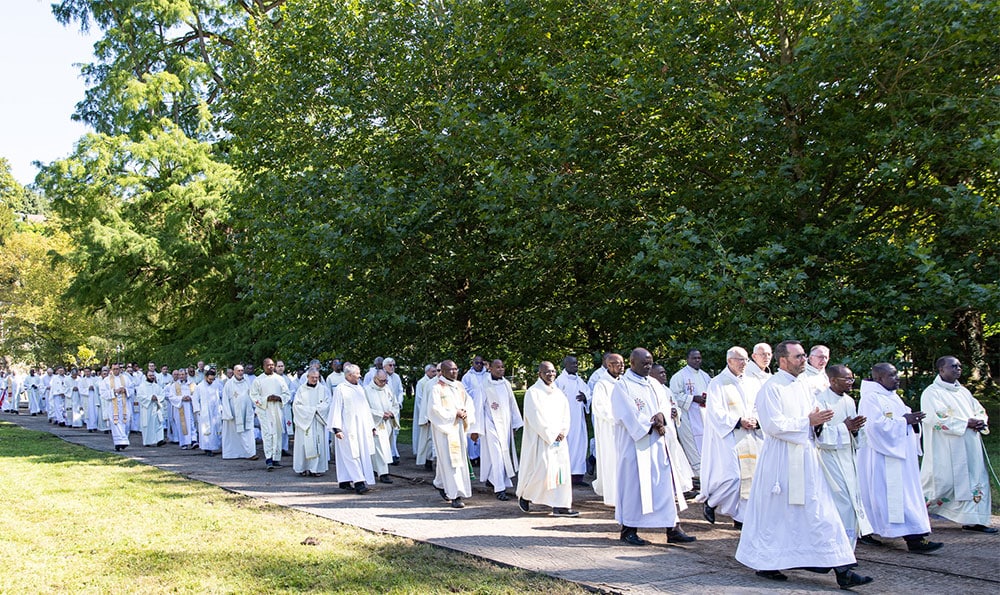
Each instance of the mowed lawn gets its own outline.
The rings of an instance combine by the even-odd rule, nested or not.
[[[429,593],[433,592],[520,593],[526,592],[583,593],[582,587],[531,572],[497,566],[462,554],[393,536],[373,534],[335,522],[232,493],[108,453],[99,452],[65,442],[48,433],[27,430],[0,421],[0,556],[4,569],[0,574],[0,593],[239,593],[326,592]]]

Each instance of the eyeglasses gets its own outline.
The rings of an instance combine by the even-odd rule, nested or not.
[[[803,353],[804,354],[802,354],[784,356],[790,359],[803,360],[807,359],[807,355]]]
[[[839,380],[843,381],[847,383],[851,383],[855,382],[856,378],[852,376],[853,377],[834,377],[830,379],[833,380]]]

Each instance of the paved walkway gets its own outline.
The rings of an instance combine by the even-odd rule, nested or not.
[[[120,454],[193,479],[217,485],[228,490],[373,531],[393,534],[458,550],[507,565],[533,570],[603,591],[621,593],[749,593],[767,590],[794,593],[838,590],[833,576],[792,571],[786,584],[761,580],[734,559],[739,533],[721,520],[713,527],[701,518],[701,505],[694,504],[681,515],[684,530],[699,540],[690,546],[667,545],[664,533],[639,532],[656,545],[638,548],[622,545],[611,509],[603,505],[590,488],[574,488],[574,506],[582,515],[574,519],[553,518],[544,513],[521,514],[514,500],[502,503],[480,487],[462,510],[451,509],[431,485],[432,474],[415,465],[413,457],[404,457],[401,465],[391,467],[395,484],[380,484],[363,497],[339,489],[333,471],[322,478],[301,478],[288,467],[265,473],[263,461],[228,460],[205,456],[199,451],[181,451],[175,444],[157,448],[132,447]],[[887,548],[858,547],[859,572],[875,577],[873,585],[856,589],[860,593],[1000,593],[1000,536],[970,533],[951,523],[933,521],[934,539],[946,543],[941,551],[928,555],[909,554],[902,540],[886,540]],[[30,429],[50,432],[68,441],[102,451],[114,451],[110,435],[52,426],[42,417],[4,415],[0,418]],[[132,434],[132,445],[140,443],[139,434]],[[993,516],[993,526],[1000,526],[1000,518]]]

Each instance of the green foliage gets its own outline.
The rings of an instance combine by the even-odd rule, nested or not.
[[[997,128],[1000,8],[990,4],[928,0],[919,3],[871,2],[614,3],[462,1],[448,4],[299,0],[279,9],[280,27],[253,20],[226,64],[233,81],[224,103],[236,167],[244,178],[239,246],[262,334],[295,355],[319,352],[393,352],[423,360],[485,351],[517,361],[644,344],[665,357],[701,345],[711,366],[720,367],[726,346],[793,337],[832,346],[837,358],[859,366],[883,359],[915,359],[925,368],[942,349],[971,354],[966,342],[984,343],[955,324],[956,311],[988,329],[998,308],[996,235],[999,222]]]

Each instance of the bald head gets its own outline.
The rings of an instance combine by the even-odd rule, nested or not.
[[[644,378],[648,376],[651,370],[653,362],[652,357],[649,351],[641,347],[634,348],[630,355],[630,368],[632,372]]]

